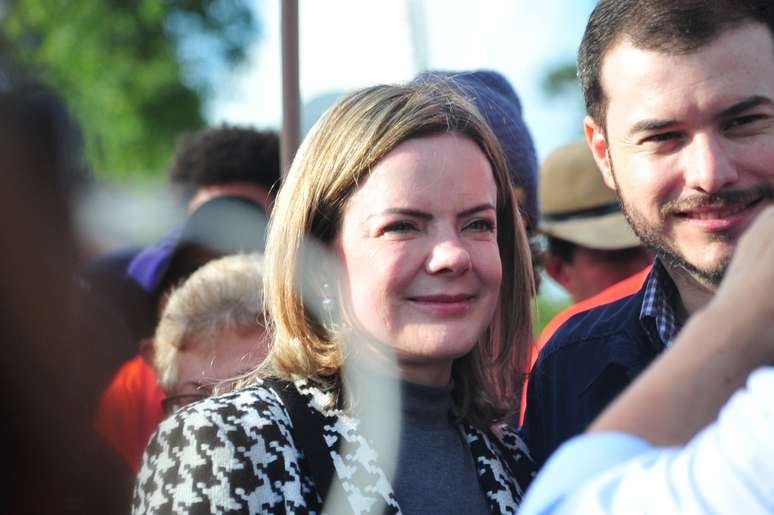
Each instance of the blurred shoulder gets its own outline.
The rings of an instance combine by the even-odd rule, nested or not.
[[[197,428],[204,428],[210,426],[229,433],[242,428],[253,428],[274,425],[290,425],[290,418],[280,398],[270,386],[263,382],[258,382],[249,387],[204,399],[183,408],[167,419],[160,426],[158,432],[173,431],[177,428],[188,427],[192,429]]]
[[[146,448],[142,466],[137,478],[133,508],[133,513],[223,512],[236,509],[255,514],[254,507],[283,507],[291,512],[315,499],[311,481],[307,477],[289,476],[287,470],[299,470],[302,456],[293,439],[291,419],[284,405],[273,389],[261,382],[249,387],[206,399],[181,409],[161,424]],[[257,485],[272,485],[262,489]]]

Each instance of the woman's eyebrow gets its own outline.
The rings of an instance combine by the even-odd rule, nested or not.
[[[432,219],[432,215],[426,212],[421,211],[413,209],[401,208],[388,208],[380,212],[370,215],[368,218],[375,216],[380,216],[394,214],[408,216],[428,220]]]
[[[490,203],[484,203],[464,210],[457,214],[457,218],[465,217],[482,211],[491,210],[495,211],[496,209],[494,205]]]
[[[368,218],[376,216],[391,215],[403,215],[426,220],[430,220],[434,217],[429,213],[414,209],[402,208],[388,208],[380,212],[368,216]],[[496,209],[494,205],[490,203],[483,203],[464,210],[460,212],[455,216],[458,218],[462,218],[481,211]]]

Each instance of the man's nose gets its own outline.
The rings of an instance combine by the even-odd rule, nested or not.
[[[738,178],[737,169],[727,148],[720,139],[711,135],[697,135],[689,145],[689,151],[686,156],[684,178],[687,187],[699,191],[710,193],[720,191],[736,182]]]

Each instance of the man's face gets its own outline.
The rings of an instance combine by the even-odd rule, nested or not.
[[[574,302],[580,302],[593,296],[613,285],[640,271],[650,264],[652,260],[647,251],[642,247],[627,250],[626,259],[616,258],[622,251],[610,251],[593,249],[576,245],[572,262],[564,262],[560,257],[555,257],[557,263],[561,263],[559,271],[555,274],[557,267],[546,263],[546,270],[571,296]]]
[[[741,234],[764,207],[772,202],[774,179],[774,41],[764,25],[748,24],[725,33],[713,42],[690,54],[674,55],[636,48],[626,39],[610,49],[603,62],[602,82],[608,101],[605,132],[587,116],[586,133],[607,185],[617,190],[630,223],[640,238],[665,258],[667,265],[683,268],[705,286],[714,286],[719,282]]]

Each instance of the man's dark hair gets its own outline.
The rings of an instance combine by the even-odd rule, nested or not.
[[[604,57],[613,45],[619,42],[626,36],[636,48],[674,54],[688,54],[711,42],[727,31],[746,23],[763,23],[774,37],[774,2],[770,0],[600,0],[590,16],[578,53],[578,76],[588,113],[603,130],[606,126],[607,101],[601,82],[601,70]]]
[[[280,178],[279,138],[275,131],[261,131],[250,128],[223,125],[219,127],[208,128],[192,134],[186,134],[179,139],[177,147],[169,172],[170,181],[188,186],[192,189],[203,186],[236,182],[250,182],[271,191]]]

